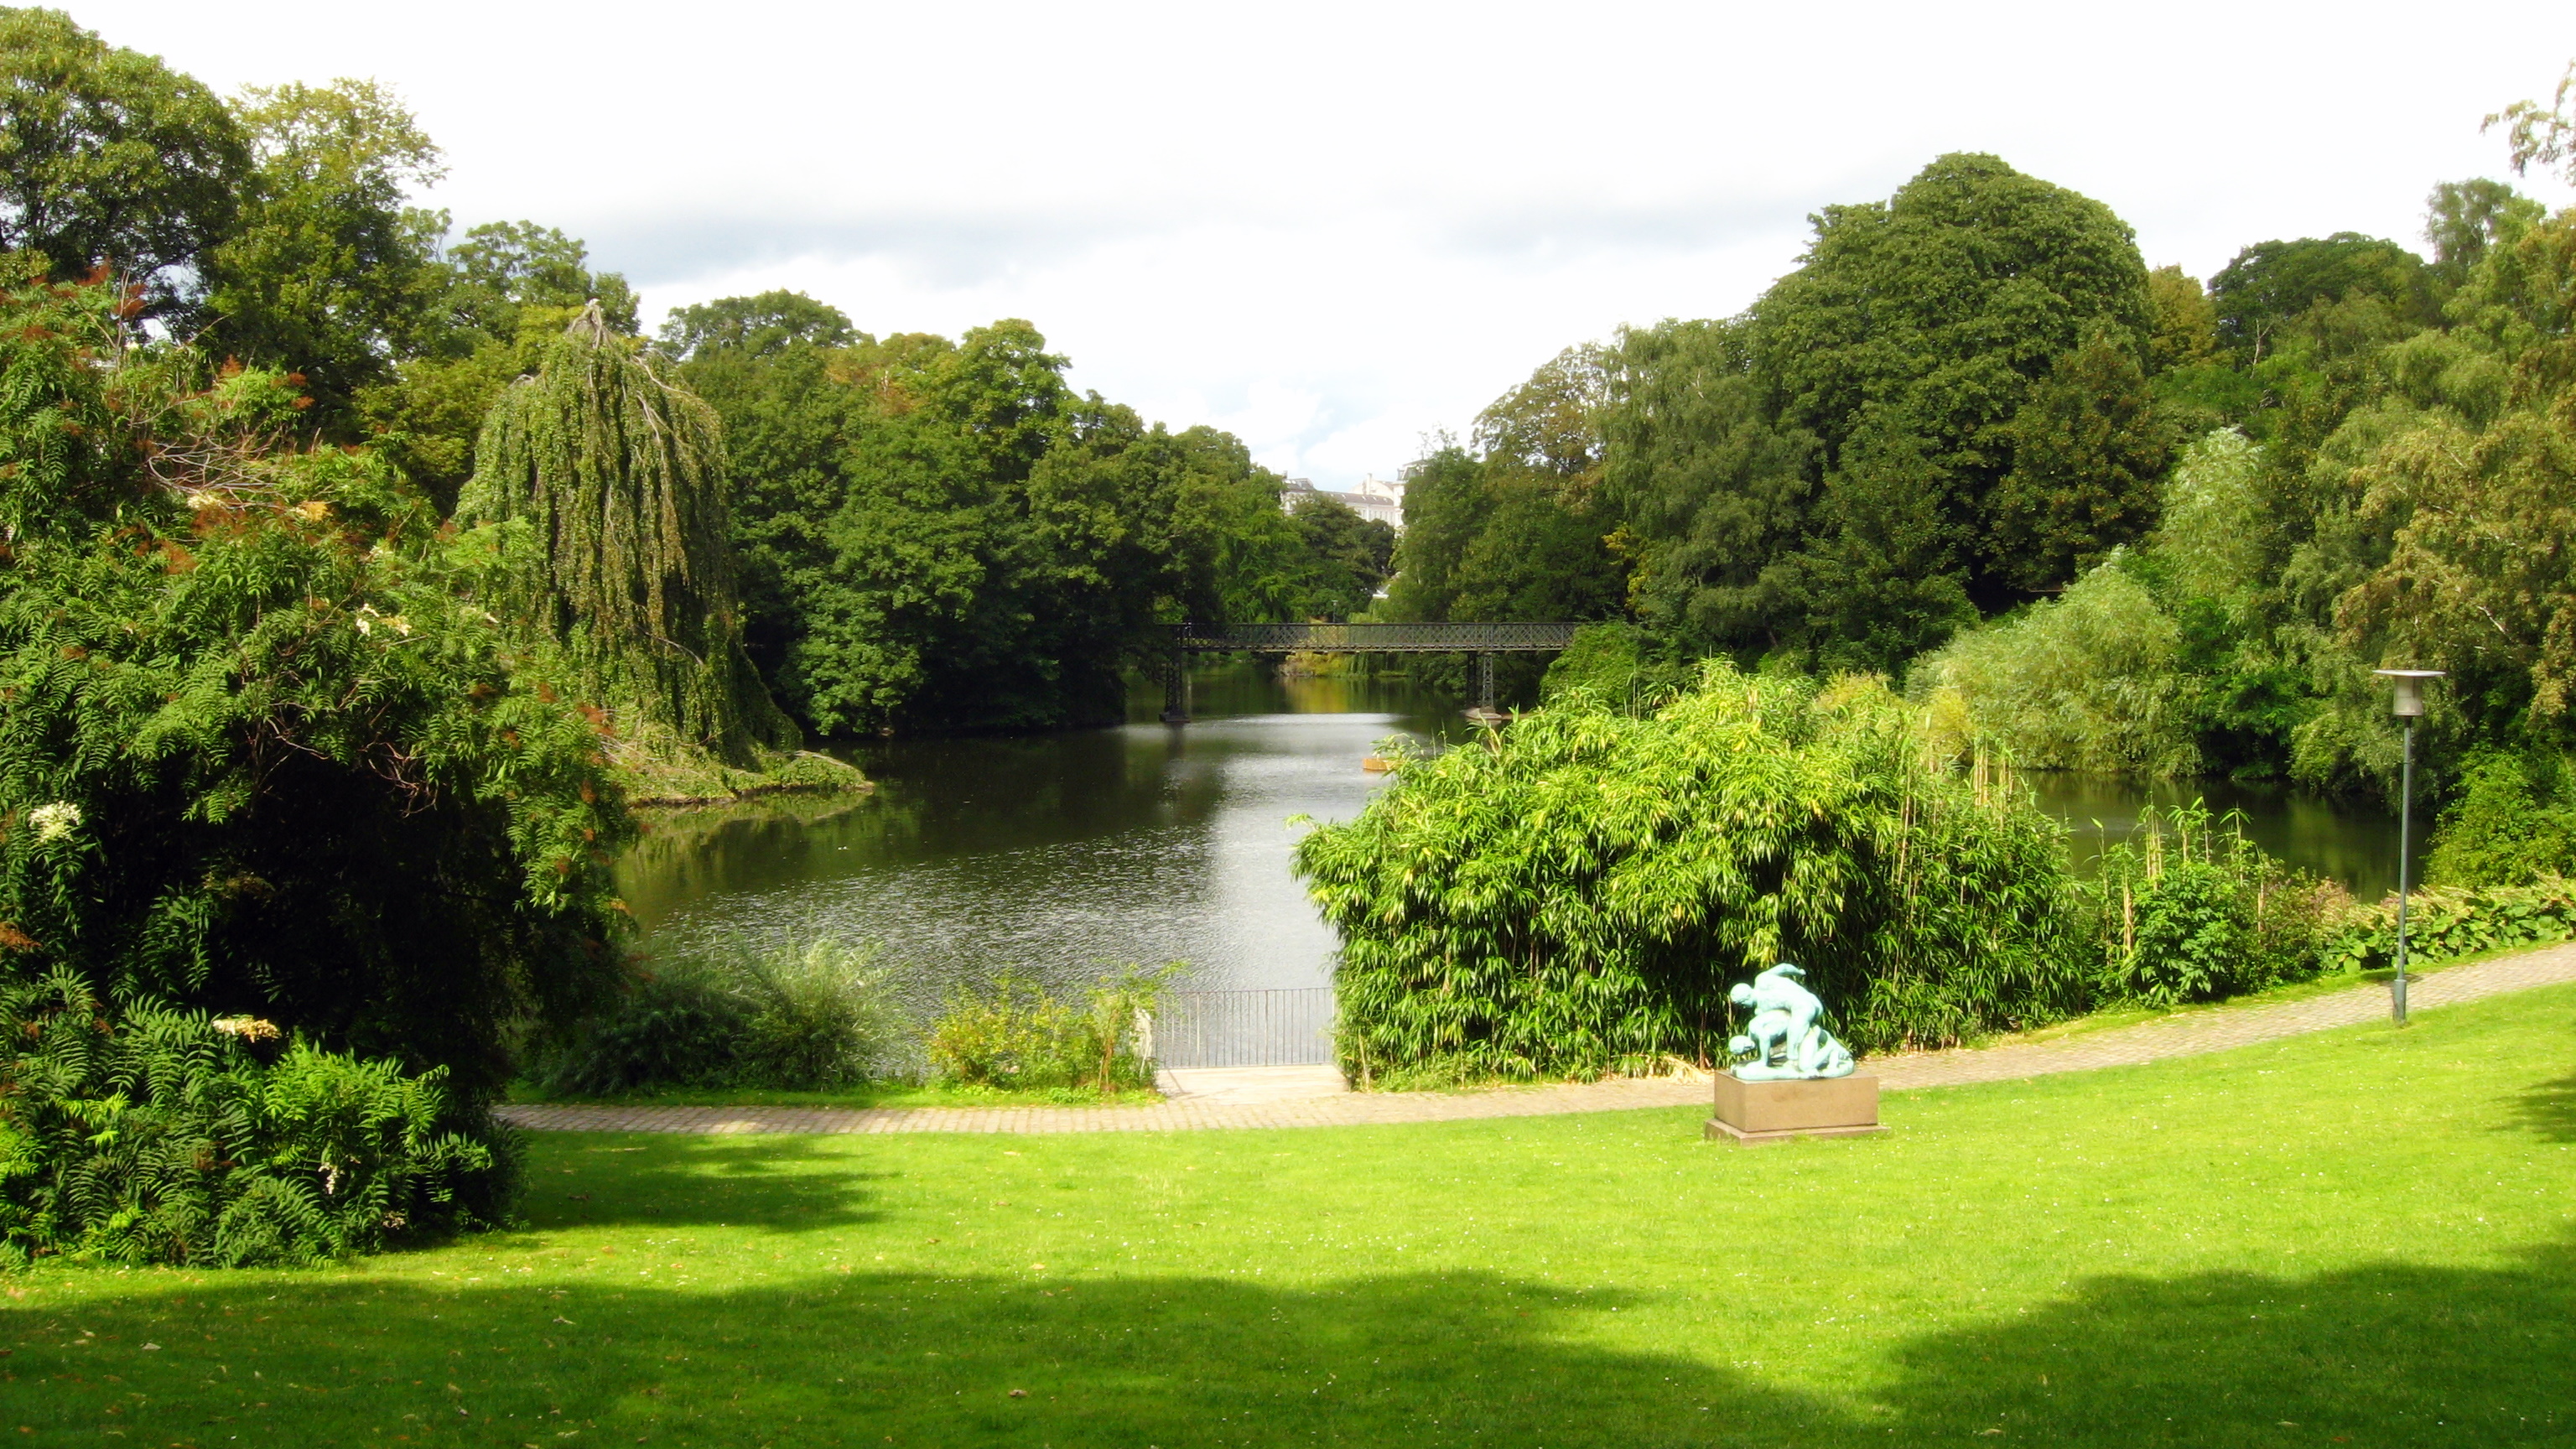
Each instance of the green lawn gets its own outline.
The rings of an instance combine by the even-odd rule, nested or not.
[[[1033,1106],[1097,1106],[1109,1108],[1148,1106],[1164,1100],[1159,1091],[1145,1088],[1125,1089],[1105,1096],[1095,1088],[1010,1089],[891,1080],[860,1082],[839,1090],[805,1091],[765,1088],[705,1088],[677,1087],[604,1096],[552,1095],[521,1084],[510,1095],[514,1102],[641,1106],[803,1106],[858,1109],[923,1107],[970,1108]]]
[[[1694,1111],[1265,1133],[724,1139],[553,1136],[537,1142],[527,1230],[308,1275],[44,1268],[0,1281],[0,1442],[33,1444],[914,1445],[1879,1445],[1925,1443],[2475,1445],[2576,1442],[2576,987],[2423,1013],[2410,1030],[2364,1027],[2153,1067],[1891,1096],[1885,1137],[1748,1150],[1703,1144]]]

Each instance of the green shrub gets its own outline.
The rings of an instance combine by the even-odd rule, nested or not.
[[[2576,870],[2576,804],[2566,763],[2556,755],[2491,752],[2472,757],[2464,768],[2457,793],[2443,811],[2432,839],[2426,874],[2429,884],[2463,887],[2522,884],[2538,877],[2563,875]]]
[[[734,942],[639,973],[621,1006],[591,1024],[541,1066],[536,1079],[551,1094],[600,1096],[678,1086],[716,1086],[808,1091],[836,1088],[867,1077],[884,1058],[897,1032],[881,979],[867,969],[874,952],[820,939],[801,947],[762,951]]]
[[[1095,984],[1081,1005],[1065,1001],[1024,978],[1006,973],[984,991],[959,993],[931,1029],[927,1046],[935,1072],[948,1084],[1022,1089],[1095,1088],[1104,1093],[1152,1086],[1154,1067],[1140,1040],[1163,990],[1182,967],[1174,962],[1154,971],[1133,964]]]
[[[1697,677],[1696,664],[1681,664],[1653,655],[1648,639],[1635,626],[1622,622],[1588,624],[1577,630],[1570,645],[1547,665],[1542,684],[1542,698],[1551,700],[1578,689],[1586,689],[1613,708],[1626,713],[1650,713],[1690,687]]]
[[[2218,820],[2197,804],[2169,812],[2147,811],[2141,821],[2141,839],[2106,851],[2098,874],[2083,887],[2094,914],[2105,995],[2162,1006],[2207,1001],[2313,976],[2330,965],[2350,897],[2338,887],[2289,868],[2244,837],[2240,816]]]
[[[2137,903],[2134,944],[2125,954],[2118,982],[2128,996],[2160,1004],[2214,999],[2242,990],[2252,972],[2250,913],[2244,909],[2238,882],[2231,874],[2205,861],[2171,867]]]
[[[980,992],[961,992],[953,996],[929,1032],[928,1049],[933,1067],[942,1080],[957,1085],[1034,1087],[1070,1084],[1083,1059],[1065,1049],[1073,1034],[1073,1014],[1069,1006],[1024,978],[1006,974]]]
[[[447,1130],[483,1138],[529,1024],[568,1025],[615,988],[612,852],[632,834],[591,715],[524,670],[487,611],[472,600],[490,539],[445,535],[433,510],[377,452],[307,445],[297,377],[255,368],[218,369],[199,353],[126,330],[117,286],[33,286],[0,293],[0,590],[0,992],[30,989],[69,972],[119,1011],[250,1012],[321,1050],[399,1063],[407,1081],[439,1079]],[[455,1186],[485,1221],[500,1215],[505,1176]]]
[[[15,1261],[52,1252],[124,1263],[308,1264],[376,1247],[397,1234],[473,1223],[473,1196],[493,1197],[490,1179],[512,1167],[506,1145],[441,1130],[443,1068],[407,1075],[395,1063],[328,1053],[252,1018],[219,1019],[142,1000],[111,1010],[76,973],[59,969],[0,989],[0,1254]]]
[[[2431,964],[2490,951],[2554,942],[2576,936],[2576,882],[2564,876],[2547,876],[2527,884],[2472,887],[2436,887],[2416,890],[2408,902],[2408,955],[2411,963]],[[2352,912],[2331,947],[2334,963],[2347,969],[2386,969],[2396,962],[2397,902],[2394,897]]]
[[[742,956],[729,963],[732,992],[746,1007],[740,1038],[738,1079],[743,1085],[824,1090],[868,1077],[894,1034],[879,978],[867,970],[875,952],[820,939],[799,950]]]
[[[714,1084],[730,1078],[746,1014],[741,1002],[692,973],[674,974],[640,972],[621,1006],[581,1030],[566,1048],[546,1054],[536,1065],[537,1084],[550,1095],[611,1096],[661,1087]]]
[[[1973,1034],[2057,1018],[2084,1006],[2090,986],[2070,930],[2071,887],[2061,828],[1983,758],[1960,770],[1930,744],[1919,716],[1873,678],[1828,684],[1746,675],[1712,662],[1698,686],[1648,718],[1633,718],[1579,693],[1526,716],[1483,742],[1407,766],[1355,821],[1318,827],[1299,844],[1297,866],[1340,939],[1338,1049],[1353,1081],[1439,1062],[1456,1075],[1516,1078],[1654,1070],[1669,1056],[1710,1061],[1732,1030],[1726,986],[1784,959],[1800,963],[1855,1048],[1950,1044]]]

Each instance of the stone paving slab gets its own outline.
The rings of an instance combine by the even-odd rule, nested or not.
[[[1165,1068],[1156,1072],[1156,1086],[1168,1099],[1247,1104],[1302,1100],[1343,1095],[1349,1090],[1338,1068],[1331,1065],[1307,1065],[1239,1068]]]
[[[1430,1122],[1695,1105],[1707,1102],[1711,1088],[1704,1075],[1448,1092],[1322,1094],[1279,1100],[1247,1100],[1223,1090],[1141,1106],[960,1108],[640,1107],[564,1104],[512,1104],[498,1110],[504,1120],[534,1131],[664,1132],[722,1135],[772,1133],[825,1134],[938,1132],[1012,1134],[1277,1128]],[[1890,1090],[2016,1079],[2189,1056],[2388,1018],[2389,991],[2373,984],[2299,1001],[2197,1011],[2051,1041],[1873,1057],[1863,1064]],[[2411,982],[2410,1008],[2417,1011],[2576,980],[2576,943],[2437,972]]]

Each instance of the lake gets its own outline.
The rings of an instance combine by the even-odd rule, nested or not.
[[[1465,737],[1458,701],[1395,678],[1276,678],[1239,666],[1196,676],[1193,724],[1175,729],[1155,722],[1160,690],[1139,689],[1126,726],[1028,738],[895,741],[849,752],[879,785],[874,795],[853,801],[781,801],[663,822],[621,862],[620,884],[654,951],[686,951],[731,936],[775,944],[823,936],[876,943],[917,1009],[1007,967],[1058,987],[1088,983],[1113,963],[1189,961],[1188,987],[1204,991],[1326,987],[1335,943],[1289,872],[1295,817],[1351,818],[1385,780],[1360,768],[1376,742],[1397,733],[1428,743]],[[2079,865],[2136,828],[2141,808],[2207,798],[2214,809],[2242,811],[2251,838],[2287,859],[2374,898],[2396,884],[2395,822],[2381,811],[2277,789],[2208,781],[2177,786],[2045,773],[2031,778],[2042,805],[2069,823]]]

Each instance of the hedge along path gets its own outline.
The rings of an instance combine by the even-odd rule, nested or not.
[[[1025,1134],[1246,1129],[1415,1123],[1697,1105],[1708,1099],[1706,1077],[1638,1079],[1455,1092],[1356,1093],[1268,1103],[1168,1101],[1150,1106],[958,1108],[641,1107],[517,1104],[498,1109],[511,1124],[537,1131],[633,1131],[708,1134],[830,1134],[931,1132]],[[2382,984],[2297,1001],[2198,1011],[2052,1041],[1881,1056],[1862,1063],[1889,1090],[1966,1084],[2136,1064],[2219,1051],[2316,1031],[2387,1019],[2390,992]],[[2576,942],[2451,969],[2410,981],[2410,1009],[2420,1010],[2576,981]]]

